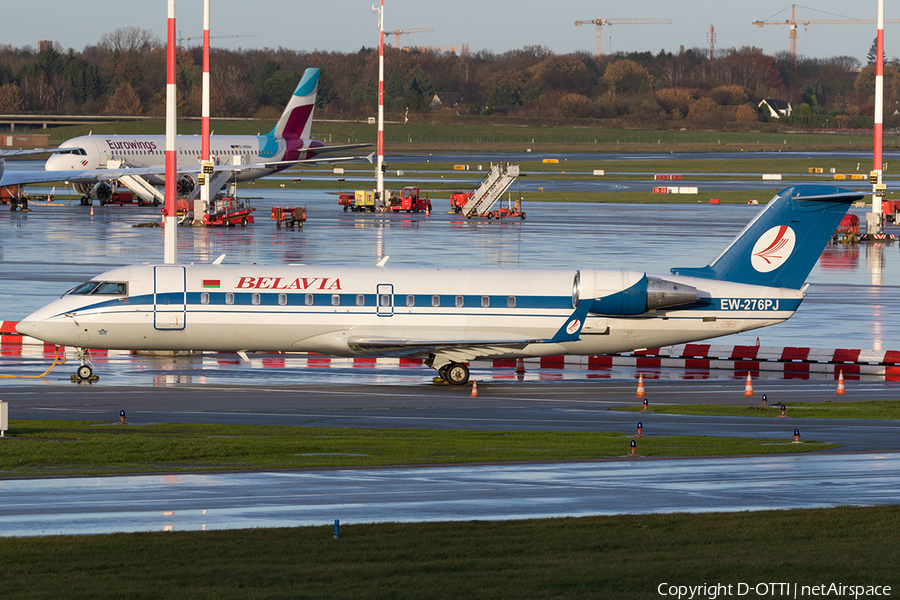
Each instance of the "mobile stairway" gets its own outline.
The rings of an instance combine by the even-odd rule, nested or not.
[[[519,165],[506,165],[505,171],[502,163],[495,165],[491,164],[491,171],[487,178],[483,181],[472,197],[463,207],[461,212],[467,218],[485,216],[492,216],[492,209],[494,205],[516,180],[519,175]]]

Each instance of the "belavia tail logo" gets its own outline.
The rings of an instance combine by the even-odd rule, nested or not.
[[[784,264],[790,256],[795,246],[796,236],[793,230],[789,226],[783,225],[769,229],[759,238],[752,251],[751,260],[752,267],[759,272],[764,273],[772,271]]]

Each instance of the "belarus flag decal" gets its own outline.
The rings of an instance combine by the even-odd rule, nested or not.
[[[205,288],[220,288],[220,280],[202,280],[202,287]]]

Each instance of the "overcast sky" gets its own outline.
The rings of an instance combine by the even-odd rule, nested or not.
[[[478,0],[385,0],[385,30],[431,28],[435,31],[401,36],[402,44],[447,47],[467,45],[472,51],[487,50],[499,53],[529,45],[544,45],[558,55],[575,51],[596,51],[595,26],[574,26],[575,20],[610,19],[670,19],[672,24],[648,25],[619,24],[602,27],[602,53],[622,51],[678,52],[681,46],[708,48],[710,25],[715,26],[716,48],[756,46],[769,55],[789,50],[789,26],[783,24],[758,27],[751,24],[752,20],[781,21],[790,18],[791,6],[786,0],[756,0],[749,2],[722,0],[661,1],[603,3],[584,0],[512,0],[505,2]],[[256,0],[211,0],[211,28],[214,46],[229,48],[263,47],[348,52],[378,45],[378,21],[370,0]],[[32,2],[4,2],[4,29],[0,44],[37,47],[38,39],[51,40],[65,48],[81,49],[99,42],[102,34],[127,25],[151,30],[163,41],[166,35],[167,0],[127,0],[122,3],[96,0],[39,0]],[[876,31],[876,25],[811,24],[798,30],[798,53],[815,59],[848,54],[864,62]],[[797,19],[875,19],[877,0],[849,3],[844,0],[817,0],[815,8],[797,5]],[[202,0],[177,0],[177,28],[182,36],[192,38],[188,45],[202,38]],[[891,36],[900,36],[900,24],[886,24],[886,58],[897,57],[900,49]],[[888,3],[885,19],[900,18],[900,7]]]

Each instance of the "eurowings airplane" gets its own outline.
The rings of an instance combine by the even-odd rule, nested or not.
[[[303,76],[275,127],[266,135],[210,136],[210,153],[216,157],[219,164],[228,164],[238,183],[260,178],[299,164],[331,163],[364,158],[357,156],[332,156],[336,152],[343,152],[371,145],[363,144],[328,146],[321,142],[309,139],[320,71],[309,67]],[[152,185],[164,185],[165,151],[165,135],[89,135],[66,140],[45,163],[46,171],[69,171],[101,169],[111,163],[129,167],[156,170],[144,178]],[[178,164],[181,172],[188,168],[196,169],[196,173],[182,173],[179,182],[179,192],[186,196],[195,190],[200,167],[201,135],[178,135],[176,144]],[[65,178],[74,182],[76,191],[89,199],[92,194],[104,201],[111,192],[109,185],[91,176],[78,175]]]
[[[666,276],[624,270],[576,269],[494,269],[228,265],[138,265],[112,269],[80,285],[17,324],[18,332],[50,343],[78,348],[79,378],[92,377],[85,349],[249,351],[305,351],[341,356],[419,356],[449,384],[465,384],[470,377],[466,362],[485,357],[512,358],[568,354],[607,354],[697,341],[781,323],[796,311],[805,295],[805,280],[851,203],[864,197],[862,193],[834,186],[795,186],[781,191],[716,258],[703,268],[675,268]]]

